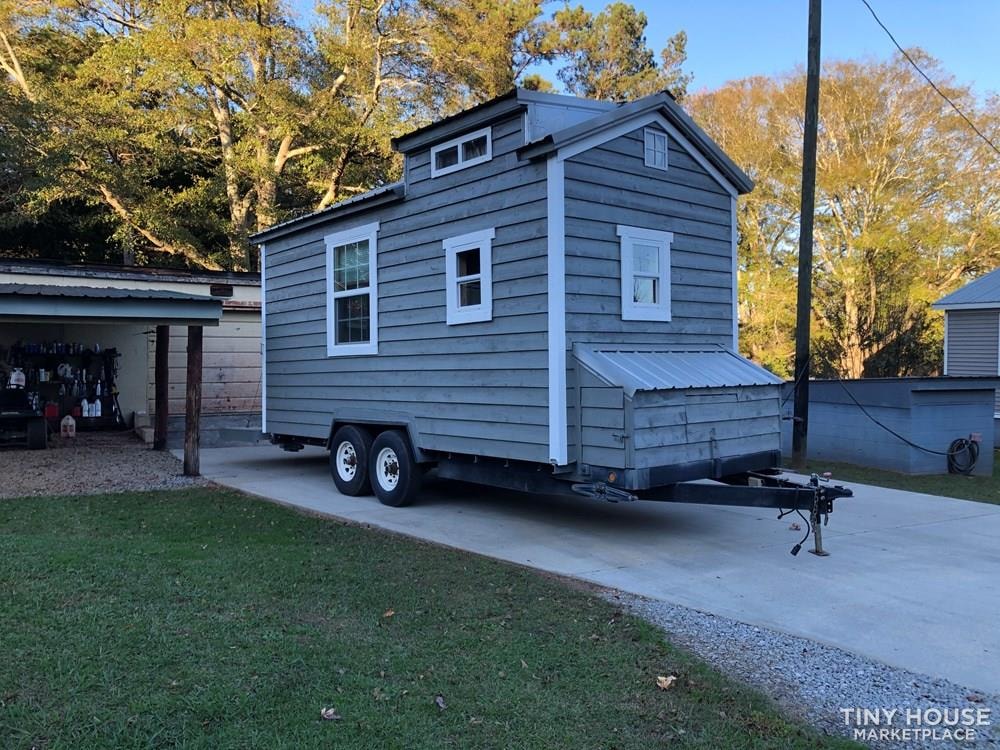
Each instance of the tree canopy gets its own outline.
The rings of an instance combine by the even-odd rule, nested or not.
[[[217,269],[255,269],[258,263],[246,238],[254,231],[399,178],[401,163],[389,146],[391,138],[520,85],[543,92],[558,89],[539,72],[551,70],[564,92],[622,102],[668,88],[758,185],[738,202],[741,340],[745,353],[785,376],[792,362],[804,81],[801,71],[770,78],[750,78],[691,95],[684,30],[649,44],[646,15],[622,1],[595,13],[567,3],[550,12],[544,0],[321,0],[306,18],[297,17],[289,0],[0,0],[0,254],[91,262],[120,261]],[[931,372],[940,360],[941,321],[928,307],[933,300],[1000,263],[1000,192],[997,157],[902,58],[827,62],[821,88],[815,251],[814,372],[857,377]],[[979,100],[929,56],[915,49],[909,52],[990,138],[1000,139],[1000,99]]]

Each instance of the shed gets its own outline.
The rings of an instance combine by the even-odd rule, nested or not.
[[[36,285],[48,291],[39,298],[59,299],[66,288],[89,289],[94,294],[120,295],[122,300],[103,324],[93,318],[21,319],[17,324],[0,327],[0,350],[9,352],[18,342],[33,348],[62,345],[113,350],[118,354],[116,382],[123,419],[148,442],[152,442],[155,407],[154,363],[156,320],[132,318],[125,301],[131,293],[146,297],[146,313],[153,298],[176,295],[214,299],[223,309],[217,325],[205,328],[203,347],[203,439],[209,444],[257,441],[259,434],[261,378],[260,365],[260,303],[259,274],[251,273],[211,272],[125,266],[82,264],[0,258],[0,284]],[[182,324],[171,324],[169,348],[168,433],[170,447],[181,445],[184,428],[187,330]]]
[[[944,311],[944,333],[943,376],[968,376],[1000,378],[1000,269],[996,269],[933,303],[932,307]],[[995,417],[1000,421],[1000,391],[998,391],[995,404]]]
[[[209,297],[162,290],[14,283],[0,285],[0,320],[4,330],[23,334],[38,325],[114,327],[124,325],[155,326],[158,353],[156,391],[157,422],[155,447],[165,448],[166,432],[168,371],[166,357],[170,326],[187,327],[184,472],[195,475],[199,473],[199,425],[201,406],[202,331],[204,326],[218,326],[222,313],[222,301]],[[7,350],[6,369],[27,374],[25,389],[35,389],[34,399],[61,410],[68,401],[93,399],[103,405],[103,413],[80,415],[82,421],[118,417],[120,411],[113,384],[114,361],[105,357],[109,350],[97,344],[74,346],[65,341],[45,341],[37,349],[22,342]],[[72,382],[73,387],[82,386],[82,395],[65,393]],[[15,379],[7,374],[2,385],[16,387]],[[102,376],[106,385],[102,394]]]

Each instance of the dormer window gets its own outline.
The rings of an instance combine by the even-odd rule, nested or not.
[[[492,147],[491,128],[488,127],[459,137],[437,145],[431,148],[431,177],[437,177],[488,161],[492,158]]]

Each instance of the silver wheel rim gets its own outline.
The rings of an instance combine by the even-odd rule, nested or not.
[[[345,481],[349,482],[354,478],[357,472],[357,455],[354,447],[352,443],[348,441],[344,441],[337,448],[335,461],[336,469],[340,478]]]
[[[397,487],[400,477],[400,466],[398,457],[394,450],[388,446],[379,451],[376,462],[376,474],[380,487],[388,491],[392,491]]]

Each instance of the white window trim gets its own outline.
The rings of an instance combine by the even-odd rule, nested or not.
[[[324,238],[326,247],[327,323],[327,353],[328,357],[341,356],[373,355],[378,353],[377,238],[379,223],[375,222],[328,235]],[[336,340],[336,300],[342,297],[359,295],[356,290],[336,292],[334,288],[334,247],[368,239],[369,247],[369,285],[368,289],[370,316],[370,342],[338,344]]]
[[[480,130],[465,134],[432,147],[430,159],[431,173],[432,179],[441,176],[492,160],[492,142],[491,127],[487,127]],[[481,137],[486,136],[486,150],[483,155],[467,160],[463,160],[461,144]],[[458,163],[439,169],[436,166],[436,155],[439,151],[458,146]]]
[[[670,232],[619,225],[616,233],[620,237],[622,320],[670,322],[671,318],[670,261],[670,249],[674,234]],[[659,303],[634,303],[634,278],[632,245],[637,241],[657,245],[660,254],[658,279],[661,292]]]
[[[492,241],[495,236],[495,228],[490,228],[446,239],[442,242],[446,257],[446,325],[455,325],[492,320],[493,299],[492,288]],[[457,272],[457,253],[477,248],[480,252],[480,273],[481,301],[479,305],[460,307],[457,289],[459,279]]]
[[[666,132],[655,128],[646,127],[644,130],[644,162],[645,166],[664,171],[668,170],[669,162],[669,147],[668,136]],[[655,163],[655,159],[650,159],[650,152],[658,150],[650,143],[656,135],[662,137],[664,141],[664,146],[663,150],[664,162],[662,165]]]

